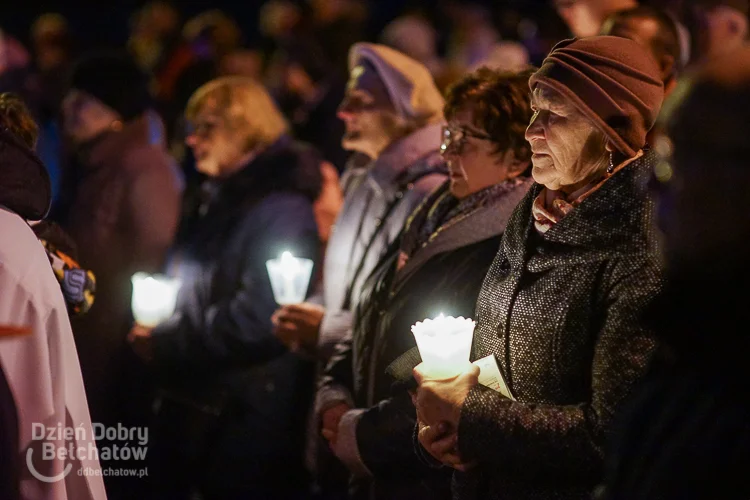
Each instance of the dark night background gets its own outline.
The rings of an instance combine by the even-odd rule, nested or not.
[[[102,46],[122,46],[127,38],[131,14],[148,2],[131,0],[99,1],[74,1],[2,0],[0,8],[0,27],[23,42],[27,42],[29,29],[34,19],[44,12],[58,12],[67,18],[78,43],[78,50]],[[182,14],[184,20],[208,9],[219,8],[236,19],[245,35],[247,45],[251,46],[257,43],[258,12],[265,0],[223,0],[203,1],[173,2]],[[484,0],[479,2],[492,7],[496,14],[496,23],[500,28],[504,38],[516,38],[515,34],[502,29],[501,11],[509,7],[546,25],[543,32],[566,30],[553,12],[547,0],[523,0],[501,1]],[[428,14],[436,13],[439,0],[368,0],[370,15],[368,34],[371,39],[391,20],[408,8],[421,8]]]

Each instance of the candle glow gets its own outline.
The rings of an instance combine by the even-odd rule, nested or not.
[[[178,292],[181,286],[181,281],[163,276],[154,276],[143,273],[136,273],[131,279],[133,290],[131,305],[134,318],[138,324],[152,328],[170,317],[174,311]]]
[[[413,325],[411,329],[415,337],[426,371],[432,376],[442,378],[448,378],[458,374],[469,364],[475,321],[464,318],[445,317],[442,313],[434,319],[426,319]]]
[[[295,258],[291,252],[286,251],[281,254],[280,258],[269,260],[266,264],[275,300],[280,305],[293,304],[300,303],[304,301],[312,274],[313,265],[313,261],[308,259]]]

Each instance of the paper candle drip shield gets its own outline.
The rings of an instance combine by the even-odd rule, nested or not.
[[[290,252],[284,252],[280,258],[267,261],[266,265],[270,280],[275,300],[280,305],[295,304],[303,302],[306,296],[312,273],[313,265],[313,261],[308,259],[295,258]]]
[[[434,319],[427,319],[412,326],[412,330],[426,371],[430,376],[438,378],[447,378],[457,375],[469,364],[475,321],[464,318],[445,317],[441,315]]]
[[[174,311],[179,290],[182,284],[180,280],[162,276],[154,276],[143,273],[136,273],[131,279],[133,287],[132,308],[134,319],[138,324],[148,327],[153,327],[171,317]]]

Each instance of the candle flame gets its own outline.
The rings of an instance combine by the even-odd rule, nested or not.
[[[284,262],[289,262],[293,260],[294,258],[291,252],[287,251],[284,251],[281,256],[281,261]]]

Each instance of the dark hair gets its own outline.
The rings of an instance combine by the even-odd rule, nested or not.
[[[5,93],[0,93],[0,125],[20,140],[32,150],[35,148],[38,137],[39,129],[27,106],[19,96],[12,93],[7,92]]]
[[[511,149],[518,161],[530,161],[531,153],[530,146],[524,136],[533,114],[530,106],[529,87],[529,79],[534,70],[530,69],[518,73],[493,70],[484,67],[467,75],[447,89],[444,112],[447,121],[461,110],[469,109],[473,111],[474,124],[489,135],[496,146],[497,153]]]
[[[611,24],[610,31],[614,30],[615,26],[620,22],[630,19],[649,19],[655,21],[658,26],[658,30],[655,36],[650,40],[649,45],[650,49],[659,61],[665,54],[673,57],[675,70],[680,71],[682,68],[682,58],[680,38],[679,32],[676,21],[665,11],[658,8],[647,6],[639,6],[637,7],[616,12],[608,20]]]

